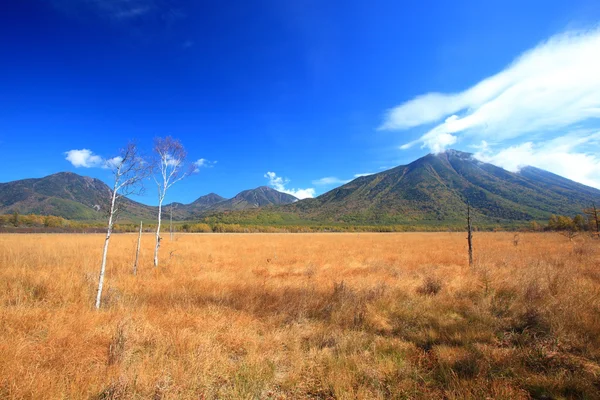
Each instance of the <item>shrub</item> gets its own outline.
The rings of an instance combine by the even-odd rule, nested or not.
[[[438,294],[442,290],[442,285],[441,281],[437,278],[433,277],[426,277],[422,285],[417,289],[417,293],[423,295],[433,296]]]

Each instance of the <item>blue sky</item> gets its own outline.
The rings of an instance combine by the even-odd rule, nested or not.
[[[0,171],[0,182],[70,171],[110,181],[110,174],[97,160],[110,159],[131,138],[149,153],[154,137],[172,135],[186,145],[190,161],[207,160],[199,172],[174,186],[166,201],[189,202],[211,191],[229,198],[242,190],[268,184],[302,197],[319,195],[360,174],[372,173],[411,161],[426,154],[452,148],[477,153],[478,158],[514,170],[529,163],[600,188],[600,66],[600,4],[596,1],[424,1],[420,2],[376,1],[271,0],[214,2],[162,0],[21,0],[3,4],[0,16],[0,142],[4,167]],[[148,195],[138,200],[155,205],[153,183],[148,182]]]

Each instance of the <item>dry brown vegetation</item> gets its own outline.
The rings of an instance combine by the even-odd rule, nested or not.
[[[96,312],[93,306],[103,235],[0,235],[0,398],[176,399],[247,398],[277,399],[334,398],[444,398],[453,399],[598,398],[600,387],[600,241],[580,236],[572,242],[557,234],[520,234],[518,242],[511,233],[482,233],[475,236],[475,270],[468,270],[465,233],[397,234],[359,234],[237,235],[179,235],[174,242],[163,241],[161,268],[152,268],[152,236],[144,235],[141,266],[137,276],[131,274],[137,236],[115,235],[110,247],[103,308]]]

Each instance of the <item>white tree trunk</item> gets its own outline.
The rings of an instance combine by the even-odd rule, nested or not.
[[[137,275],[138,262],[139,258],[140,251],[141,245],[141,240],[143,229],[143,221],[140,222],[140,227],[137,245],[135,261],[133,271],[133,275]]]
[[[156,235],[156,242],[154,256],[154,267],[158,267],[158,255],[160,244],[160,239],[161,241],[160,234],[161,225],[162,203],[162,199],[159,200],[158,221]]]
[[[104,279],[106,267],[106,263],[109,244],[110,239],[113,227],[113,221],[117,192],[116,194],[117,185],[115,184],[111,201],[111,205],[107,229],[107,233],[103,250],[102,262],[101,267],[97,292],[95,307],[99,309],[101,305],[101,301]]]

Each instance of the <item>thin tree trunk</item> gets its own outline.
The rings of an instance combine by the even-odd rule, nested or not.
[[[593,209],[596,226],[596,231],[597,233],[600,232],[600,219],[599,221],[598,211],[595,204],[593,204]]]
[[[469,265],[472,269],[473,265],[473,256],[472,235],[472,226],[470,212],[470,205],[471,204],[467,203],[467,223],[468,235],[467,239],[468,241],[468,247]]]
[[[154,256],[154,267],[158,267],[158,255],[160,244],[160,240],[161,240],[160,236],[161,222],[162,204],[162,200],[159,201],[158,220],[158,224],[156,234],[156,242]]]
[[[101,305],[101,301],[104,279],[106,267],[106,263],[109,244],[113,226],[113,220],[116,198],[116,184],[113,190],[113,194],[111,202],[111,206],[109,216],[107,231],[107,233],[103,250],[102,262],[101,267],[97,292],[95,307],[99,309]]]
[[[143,227],[143,221],[141,221],[140,224],[139,234],[138,239],[136,253],[135,261],[133,271],[133,275],[137,275],[138,262],[141,244],[141,240]]]

